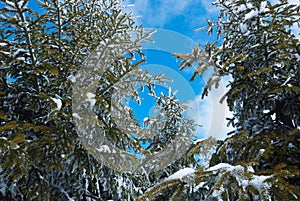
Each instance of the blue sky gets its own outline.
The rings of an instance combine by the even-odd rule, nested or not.
[[[144,27],[149,28],[161,28],[171,30],[185,35],[200,43],[207,43],[208,38],[205,32],[201,32],[195,33],[194,30],[198,28],[206,25],[206,19],[216,18],[218,15],[218,9],[211,5],[212,0],[125,0],[125,4],[132,4],[135,6],[129,7],[129,10],[133,11],[134,15],[141,16],[136,20],[140,23],[142,23]]]
[[[191,52],[192,48],[199,44],[203,45],[210,41],[214,41],[217,37],[213,36],[209,37],[205,31],[197,32],[193,30],[207,25],[206,19],[216,19],[219,13],[218,9],[211,5],[212,0],[126,0],[125,4],[130,5],[126,11],[131,11],[136,18],[137,23],[141,24],[146,28],[158,30],[152,37],[155,43],[146,43],[144,47],[147,57],[147,61],[142,67],[148,69],[152,74],[161,73],[174,80],[170,85],[173,91],[178,91],[176,95],[180,100],[185,101],[190,108],[187,112],[187,116],[195,120],[197,124],[202,125],[202,127],[198,127],[196,132],[197,138],[204,138],[211,136],[224,139],[229,130],[226,126],[226,117],[230,116],[225,103],[221,105],[219,101],[226,91],[224,85],[218,89],[211,92],[209,96],[202,100],[201,95],[204,86],[208,76],[202,78],[198,77],[195,81],[191,82],[189,80],[193,73],[193,69],[188,69],[182,72],[179,71],[178,66],[181,63],[171,56],[172,53],[187,53]],[[146,96],[142,96],[146,99],[139,108],[134,104],[136,117],[141,120],[147,115],[150,114],[153,107],[154,101],[149,100]]]

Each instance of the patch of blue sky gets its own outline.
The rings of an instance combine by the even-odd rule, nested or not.
[[[7,76],[7,81],[8,83],[12,83],[18,80],[18,79],[22,77],[22,76],[15,77],[9,76]]]
[[[189,82],[190,75],[186,76],[183,75],[178,68],[179,62],[170,52],[163,51],[156,49],[145,49],[144,52],[146,56],[146,62],[141,65],[141,68],[145,71],[147,71],[153,75],[163,74],[165,78],[169,78],[173,81],[166,81],[167,86],[159,84],[156,86],[154,90],[157,96],[161,93],[168,95],[170,87],[172,93],[174,93],[176,98],[187,103],[191,100],[195,98],[200,92],[201,94],[204,81],[199,76],[198,82]],[[149,96],[149,91],[146,87],[143,93],[140,88],[138,91],[142,100],[140,105],[133,101],[129,101],[129,106],[133,109],[133,113],[136,119],[140,121],[142,126],[143,119],[149,116],[153,115],[153,110],[155,106],[156,102],[155,98]]]
[[[142,101],[139,105],[136,101],[130,100],[129,102],[129,106],[134,109],[133,110],[134,118],[138,120],[141,126],[143,127],[143,122],[146,117],[153,116],[154,114],[154,110],[156,103],[155,97],[149,96],[150,91],[146,86],[143,91],[140,89],[137,90]],[[164,87],[158,85],[158,86],[155,87],[155,93],[159,95],[161,93],[167,94],[168,92],[168,90]]]
[[[151,73],[163,73],[174,81],[171,84],[173,91],[178,91],[176,95],[180,100],[187,101],[189,107],[188,116],[194,120],[199,125],[203,125],[197,129],[196,134],[198,138],[204,138],[211,136],[222,139],[226,138],[226,125],[225,121],[228,109],[225,104],[221,105],[218,100],[225,94],[225,87],[221,87],[217,90],[213,90],[210,95],[203,100],[201,98],[201,94],[206,83],[211,74],[211,71],[205,73],[202,77],[198,76],[192,83],[189,80],[194,72],[196,67],[188,68],[181,72],[178,67],[180,62],[176,58],[172,57],[172,53],[191,53],[193,48],[199,44],[203,47],[208,42],[214,42],[217,38],[216,34],[208,36],[206,30],[195,32],[196,29],[207,26],[207,18],[215,22],[219,14],[219,9],[211,5],[214,0],[172,0],[168,1],[160,0],[126,0],[123,4],[133,4],[136,6],[131,6],[126,9],[133,12],[133,15],[142,17],[136,18],[136,22],[142,24],[145,28],[154,29],[158,31],[152,35],[153,43],[147,42],[142,46],[146,55],[147,63],[143,64],[142,68],[146,67],[152,70]],[[221,125],[215,125],[217,123]]]

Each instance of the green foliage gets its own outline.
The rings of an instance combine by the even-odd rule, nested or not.
[[[264,132],[259,135],[250,138],[248,133],[244,131],[225,140],[218,148],[216,154],[212,157],[211,166],[216,165],[221,162],[232,164],[234,165],[247,163],[252,165],[255,171],[259,174],[263,174],[274,175],[275,179],[271,179],[274,184],[273,193],[276,192],[276,183],[280,183],[281,188],[287,188],[283,186],[289,186],[290,190],[288,190],[289,194],[295,192],[299,186],[300,182],[299,178],[300,176],[300,169],[299,171],[300,164],[299,157],[300,149],[299,145],[300,133],[298,129],[288,132],[277,131]],[[277,193],[276,196],[280,197],[281,195]]]
[[[211,167],[207,169],[199,168],[193,173],[184,176],[180,178],[169,179],[167,178],[147,191],[137,200],[233,200],[298,200],[300,195],[299,180],[300,171],[299,170],[299,147],[297,143],[299,140],[299,130],[295,130],[288,133],[276,133],[275,131],[258,135],[251,139],[245,140],[245,135],[250,135],[245,132],[233,136],[222,143],[217,150],[211,161]],[[286,135],[290,136],[287,139]]]
[[[260,133],[259,135],[252,137],[245,131],[244,131],[225,140],[220,147],[218,147],[216,154],[212,158],[210,166],[216,165],[221,162],[229,163],[230,164],[235,165],[241,162],[253,163],[255,170],[259,171],[264,170],[273,169],[281,164],[285,164],[292,169],[300,167],[300,154],[299,156],[300,147],[298,142],[300,138],[300,133],[298,129],[294,129],[293,131],[287,132],[283,132],[278,130],[274,131]]]

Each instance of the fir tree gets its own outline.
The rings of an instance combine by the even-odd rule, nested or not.
[[[141,27],[134,24],[131,14],[123,12],[121,1],[103,0],[82,1],[78,0],[47,0],[39,1],[39,9],[28,8],[28,0],[3,0],[0,15],[1,30],[0,39],[0,144],[0,200],[110,200],[134,199],[160,178],[152,175],[152,180],[140,172],[134,172],[124,163],[125,172],[112,166],[120,162],[107,159],[105,152],[98,151],[97,142],[99,134],[107,135],[106,139],[133,162],[141,162],[128,152],[143,153],[149,161],[164,155],[150,155],[154,147],[167,147],[169,135],[179,134],[189,143],[193,133],[193,123],[182,115],[185,107],[172,96],[156,96],[153,88],[158,82],[164,83],[165,79],[160,75],[152,76],[138,67],[145,60],[141,48],[142,41],[146,40],[152,32],[146,31]],[[80,90],[86,89],[81,85],[99,70],[103,70],[98,77],[92,77],[96,83],[93,97],[95,101],[93,113],[97,116],[96,122],[100,127],[99,133],[82,133],[80,125],[75,124],[77,117],[85,119],[85,115],[72,113],[75,107],[88,107],[75,98],[76,94],[85,96],[88,94],[80,94]],[[133,117],[132,110],[127,107],[125,101],[129,98],[140,101],[136,87],[147,87],[153,96],[160,101],[157,105],[162,112],[150,121],[148,130],[141,128]],[[141,146],[141,141],[147,141],[152,145],[148,150]],[[161,141],[151,140],[154,135],[161,135]],[[95,137],[91,144],[85,137],[89,136]],[[172,110],[168,110],[168,105],[172,105]]]

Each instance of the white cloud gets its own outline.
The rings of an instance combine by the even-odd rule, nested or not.
[[[201,127],[197,127],[197,132],[196,130],[197,138],[202,138],[206,137],[209,132],[209,128],[211,124],[212,114],[211,116],[212,113],[211,108],[212,110],[212,105],[211,100],[207,98],[205,99],[201,99],[201,95],[197,95],[193,100],[188,101],[188,105],[190,109],[187,112],[187,114],[188,118],[193,119],[196,123],[197,124],[203,126]]]
[[[300,5],[300,0],[290,0],[288,1],[292,4]]]
[[[199,95],[192,100],[191,99],[188,103],[191,109],[187,112],[188,117],[194,119],[197,123],[203,126],[197,129],[197,137],[200,138],[212,136],[218,139],[225,139],[228,132],[234,130],[231,126],[227,128],[227,122],[226,118],[232,116],[232,114],[227,106],[225,100],[222,104],[218,101],[224,96],[225,92],[225,84],[229,81],[224,79],[221,83],[220,87],[216,89],[211,90],[208,97],[201,99],[201,95]]]
[[[214,0],[201,0],[201,3],[207,14],[211,15],[213,14],[218,15],[219,13],[219,11],[220,9],[213,5],[212,6],[212,2],[214,2]]]
[[[166,0],[168,1],[163,0],[159,1],[147,0],[128,0],[124,2],[126,3],[124,4],[134,4],[133,10],[134,14],[143,16],[142,17],[144,22],[146,22],[149,27],[149,25],[154,26],[163,27],[167,22],[169,20],[174,16],[183,15],[192,3],[196,3],[192,1],[194,0]]]

